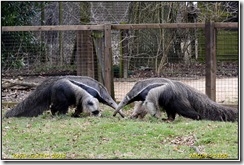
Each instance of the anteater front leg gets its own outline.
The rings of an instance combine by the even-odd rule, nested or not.
[[[131,116],[129,117],[133,119],[133,118],[137,118],[140,117],[138,118],[143,119],[147,113],[146,108],[145,110],[145,106],[143,106],[143,102],[141,101],[137,101],[139,102],[135,102],[134,110]]]
[[[78,104],[75,110],[75,113],[72,114],[72,117],[80,117],[81,112],[82,114],[83,108],[81,104]]]
[[[69,111],[68,110],[69,105],[68,100],[65,95],[62,91],[56,91],[54,95],[53,93],[52,100],[52,104],[51,109],[52,115],[55,115],[57,113],[61,114],[65,114]]]
[[[53,103],[53,105],[51,107],[51,111],[52,115],[55,115],[56,113],[61,114],[66,114],[68,111],[68,106],[69,108],[68,104],[59,102],[55,102],[57,103]]]

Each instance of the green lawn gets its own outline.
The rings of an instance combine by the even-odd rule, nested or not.
[[[147,115],[144,120],[123,119],[118,116],[112,117],[113,112],[106,107],[102,117],[93,117],[71,118],[69,114],[62,116],[58,116],[52,117],[49,113],[33,118],[2,118],[2,159],[97,159],[201,159],[205,158],[222,159],[238,159],[239,152],[238,123],[224,122],[200,121],[195,121],[178,116],[173,123],[166,123]],[[199,150],[201,155],[195,151]],[[6,112],[3,109],[2,113]]]

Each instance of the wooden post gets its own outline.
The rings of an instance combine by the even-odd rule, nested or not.
[[[112,63],[112,58],[111,41],[111,24],[106,24],[104,25],[105,35],[105,55],[104,59],[105,69],[105,75],[104,73],[105,79],[104,77],[105,82],[105,86],[107,89],[110,95],[114,98],[114,91],[113,80]]]
[[[211,100],[216,101],[216,30],[213,22],[207,21],[205,25],[205,36],[206,54],[206,93]]]

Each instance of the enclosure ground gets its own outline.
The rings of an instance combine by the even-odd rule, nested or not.
[[[56,116],[52,117],[49,113],[36,117],[30,118],[7,118],[2,119],[2,159],[113,159],[157,159],[161,160],[188,159],[239,159],[238,122],[224,122],[202,121],[196,121],[177,116],[176,120],[171,123],[166,123],[156,119],[148,115],[142,120],[134,120],[126,118],[112,117],[113,112],[104,106],[102,118],[94,117],[71,118],[70,113],[64,116]],[[131,112],[124,110],[126,114]]]
[[[32,118],[2,118],[2,158],[5,159],[157,159],[161,160],[170,159],[239,159],[238,122],[224,122],[202,121],[196,121],[177,116],[173,123],[166,123],[147,115],[145,119],[141,120],[123,119],[119,117],[112,117],[113,110],[107,106],[101,104],[102,114],[101,118],[92,117],[74,118],[71,117],[71,112],[63,116],[51,116],[49,110],[40,116]],[[29,95],[32,90],[25,90],[19,89],[10,89],[2,91],[2,102],[19,102]],[[121,82],[115,81],[115,96],[117,101],[122,99],[132,87],[136,80],[127,81],[119,80]],[[224,91],[221,95],[229,95],[231,91],[238,91],[238,82],[237,78],[223,78],[217,80],[217,85],[220,84]],[[204,92],[204,79],[197,79],[193,80],[184,78],[183,82],[192,86]],[[39,83],[43,81],[46,77],[23,77],[24,81]],[[132,105],[128,105],[123,110],[127,117],[131,114],[133,109]],[[2,106],[2,117],[6,111],[14,105]],[[227,85],[232,84],[236,81],[236,86],[233,88]],[[235,99],[231,101],[236,103],[238,99],[238,94]]]

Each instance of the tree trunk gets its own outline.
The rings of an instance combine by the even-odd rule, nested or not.
[[[90,31],[79,31],[77,34],[77,75],[84,76],[88,76],[94,78],[95,76],[94,65],[95,67],[94,61],[93,44],[92,35],[91,37],[92,32]],[[90,2],[80,2],[80,21],[82,25],[88,24],[90,21]]]
[[[128,46],[129,42],[128,44],[128,39],[129,31],[127,30],[121,30],[121,41],[122,41],[120,45],[121,49],[120,54],[121,52],[120,57],[121,55],[120,62],[120,77],[123,78],[128,78],[128,57],[129,53]]]
[[[61,31],[59,31],[59,48],[60,62],[60,66],[64,65],[63,64],[64,59],[63,52],[63,32]],[[63,23],[63,2],[59,2],[59,25],[62,25]]]
[[[84,76],[88,76],[94,78],[94,64],[93,47],[91,33],[90,31],[78,31],[77,35],[77,75]]]
[[[40,2],[41,4],[41,24],[42,26],[45,25],[45,2]],[[46,52],[47,51],[41,51],[41,60],[39,60],[43,63],[46,63],[48,61],[48,57]],[[44,40],[44,34],[46,33],[41,31],[40,33],[41,37],[41,46],[42,46],[46,46],[43,44],[45,43]],[[42,50],[44,49],[45,50],[45,48],[45,47],[44,48]]]

